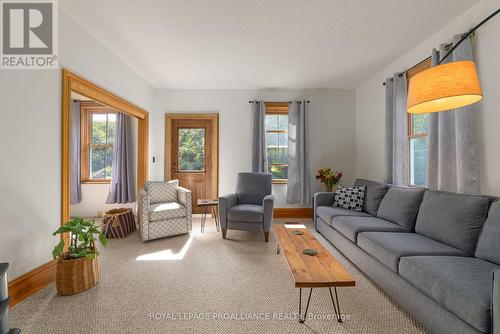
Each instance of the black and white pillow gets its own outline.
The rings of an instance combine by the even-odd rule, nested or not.
[[[339,186],[335,193],[333,206],[360,212],[363,211],[364,201],[365,196],[366,186],[356,187],[349,187]]]

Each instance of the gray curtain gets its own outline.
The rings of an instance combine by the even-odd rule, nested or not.
[[[385,146],[386,176],[385,182],[398,185],[407,185],[409,177],[409,146],[407,128],[408,124],[407,103],[407,84],[406,73],[401,74],[397,73],[392,78],[386,79],[386,132],[385,137],[386,141]]]
[[[136,201],[136,189],[134,163],[133,141],[132,134],[131,117],[121,113],[117,113],[115,143],[113,152],[112,171],[112,175],[109,193],[106,203],[110,204],[115,203],[131,203]]]
[[[71,109],[71,135],[70,144],[71,148],[70,161],[70,204],[76,204],[81,202],[81,179],[80,156],[80,101],[73,99]]]
[[[306,101],[294,101],[289,103],[288,148],[288,170],[287,201],[288,204],[306,204],[310,203],[310,179],[307,144],[307,126]]]
[[[430,113],[427,188],[469,194],[480,194],[479,172],[476,139],[476,105],[468,106],[444,112]],[[451,55],[447,57],[444,63],[463,60],[472,60],[472,45],[470,39],[463,42]],[[437,65],[440,55],[445,55],[447,46],[442,44],[439,52],[434,48],[432,58],[433,66]],[[461,36],[459,35],[454,37],[454,43],[458,42]]]
[[[266,145],[265,118],[265,102],[255,100],[252,104],[253,109],[252,134],[252,172],[268,172]]]

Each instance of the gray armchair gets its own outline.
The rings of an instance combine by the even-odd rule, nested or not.
[[[170,181],[146,181],[144,188],[140,190],[139,209],[140,234],[143,241],[151,240],[179,234],[189,233],[192,229],[192,194],[190,190],[180,187],[178,179]]]
[[[272,175],[267,173],[239,173],[237,177],[236,192],[234,193],[219,197],[219,214],[222,233],[223,238],[226,239],[226,234],[228,229],[238,230],[259,231],[263,231],[266,243],[268,241],[273,219],[274,197],[271,193],[272,191]]]

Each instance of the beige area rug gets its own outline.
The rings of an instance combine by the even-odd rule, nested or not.
[[[330,318],[334,312],[327,289],[314,289],[309,310],[314,317],[301,324],[296,319],[298,308],[298,290],[294,287],[284,255],[276,255],[276,239],[272,236],[269,243],[263,243],[263,234],[228,230],[228,240],[223,240],[211,221],[207,221],[206,233],[200,234],[200,218],[195,218],[192,234],[179,236],[142,243],[137,232],[122,240],[111,240],[100,256],[101,280],[98,286],[79,295],[63,297],[57,295],[54,283],[50,285],[11,309],[11,326],[22,328],[22,333],[250,333],[422,333],[426,331],[414,319],[396,305],[383,293],[346,260],[322,236],[317,237],[341,261],[357,280],[357,286],[352,288],[338,288],[341,310],[349,319],[341,324]],[[301,220],[311,228],[311,220]]]

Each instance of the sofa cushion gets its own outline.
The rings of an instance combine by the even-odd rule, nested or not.
[[[335,193],[333,206],[338,207],[349,210],[360,212],[364,211],[363,210],[364,201],[366,188],[365,186],[357,187],[349,187],[339,186]]]
[[[399,268],[400,275],[429,296],[453,313],[480,331],[485,332],[490,332],[490,312],[493,271],[500,268],[499,266],[480,259],[468,257],[430,256],[401,257]]]
[[[182,205],[176,202],[169,202],[165,203],[161,203],[151,204],[149,214],[149,221],[156,221],[175,218],[180,217],[184,217],[188,214],[186,208]]]
[[[424,236],[414,233],[382,232],[363,232],[358,235],[358,239],[357,243],[359,247],[378,260],[390,269],[398,273],[399,262],[401,257],[419,255],[439,255],[462,256],[467,256],[464,252],[442,243],[433,240]]]
[[[169,181],[146,181],[144,187],[151,203],[160,203],[173,202],[177,201],[177,189],[179,185],[179,180],[173,180]]]
[[[437,191],[432,191],[426,190],[417,218],[415,230],[416,232],[464,251],[470,255],[474,254],[477,241],[486,217],[490,200],[487,197],[466,195]]]
[[[227,215],[229,220],[237,221],[263,223],[263,207],[259,205],[247,204],[241,204],[233,207],[228,211]]]
[[[360,212],[336,207],[323,206],[319,206],[316,210],[316,215],[321,218],[324,222],[330,225],[332,221],[333,217],[340,216],[359,216],[370,217],[369,213],[364,212]]]
[[[414,225],[415,220],[422,201],[425,190],[424,188],[408,188],[392,186],[389,189],[381,202],[377,213],[377,217],[393,222],[409,230],[412,230]]]
[[[488,212],[488,216],[485,222],[481,233],[479,237],[475,254],[476,257],[499,264],[500,264],[500,200],[492,203],[490,207]]]
[[[365,217],[343,216],[337,216],[339,217],[334,217],[331,226],[347,238],[356,243],[358,233],[369,231],[392,232],[409,232],[398,225],[385,220],[374,217]]]
[[[373,181],[362,179],[357,179],[353,185],[357,187],[362,186],[366,186],[365,198],[364,205],[364,211],[372,215],[372,216],[376,216],[381,202],[389,188],[388,185]]]

